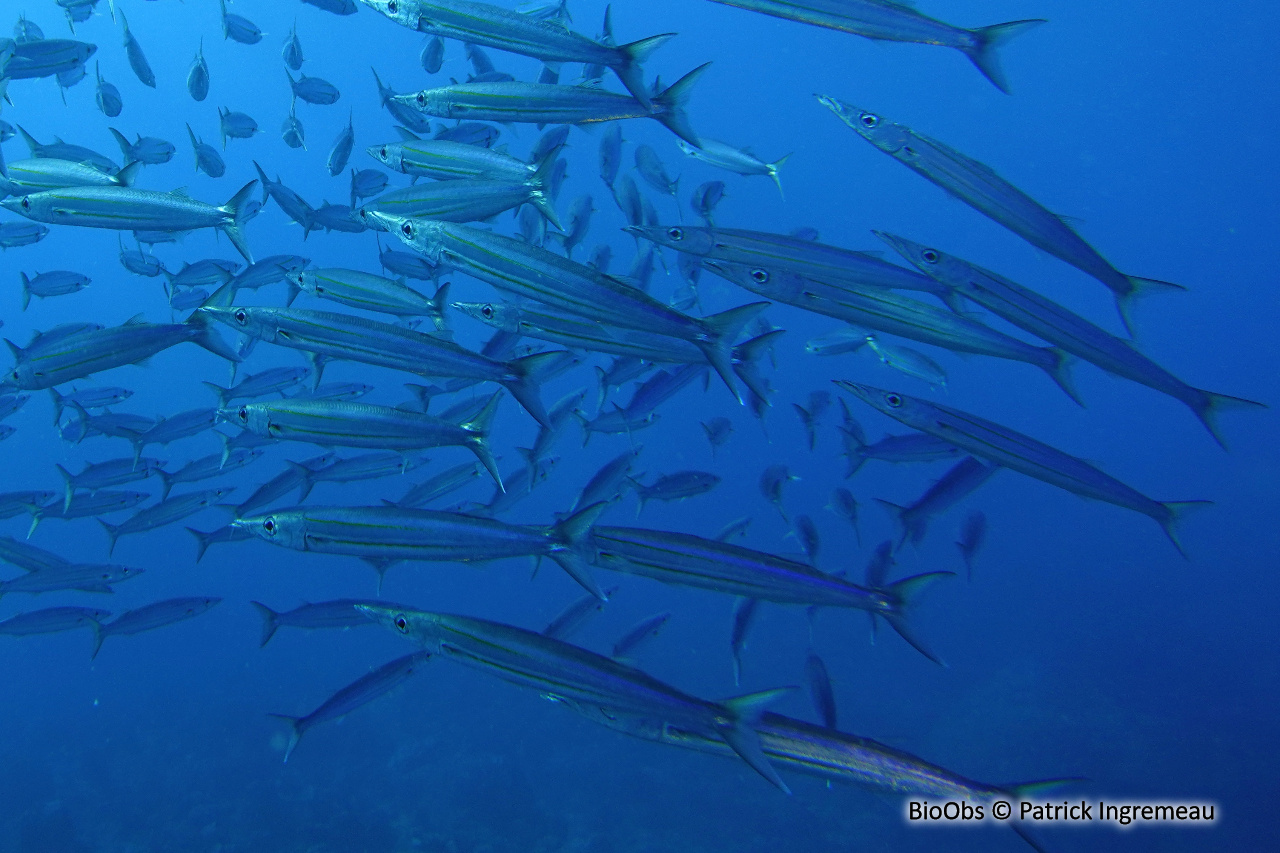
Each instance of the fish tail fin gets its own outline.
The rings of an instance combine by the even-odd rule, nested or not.
[[[299,477],[299,493],[296,500],[299,504],[306,499],[315,484],[311,469],[305,466],[295,462],[286,462],[287,466],[293,470]]]
[[[91,621],[90,624],[93,634],[93,646],[91,654],[91,660],[96,659],[106,635],[103,630],[103,626],[98,621]]]
[[[529,179],[528,183],[531,188],[530,201],[546,220],[557,229],[563,232],[564,228],[556,212],[548,191],[553,171],[560,152],[564,146],[557,146],[547,153],[537,165],[535,172]]]
[[[137,159],[127,163],[117,174],[116,178],[120,185],[127,188],[133,187],[142,168],[145,164]]]
[[[470,420],[459,425],[468,432],[467,446],[475,455],[488,471],[501,491],[505,493],[505,488],[489,443],[489,434],[501,397],[501,393],[495,393],[480,411]]]
[[[241,255],[252,265],[253,261],[252,254],[247,244],[242,228],[245,220],[243,216],[248,207],[247,202],[258,181],[254,180],[245,185],[224,205],[220,209],[229,219],[221,227]]]
[[[445,318],[445,309],[450,305],[449,298],[451,282],[443,282],[437,289],[431,300],[432,312],[432,321],[437,331],[446,331],[448,327]]]
[[[1129,286],[1128,292],[1122,295],[1116,294],[1117,307],[1126,331],[1130,337],[1136,337],[1136,325],[1134,315],[1134,308],[1136,300],[1151,294],[1165,293],[1187,290],[1185,286],[1165,281],[1135,276],[1123,276]]]
[[[654,98],[655,105],[660,108],[654,116],[675,134],[696,147],[701,147],[700,141],[689,123],[685,107],[693,87],[711,63],[706,63],[691,71]]]
[[[31,299],[30,282],[29,278],[25,272],[20,272],[21,284],[21,305],[23,311],[27,310]]]
[[[65,397],[54,388],[49,389],[52,398],[54,417],[54,425],[57,426],[60,422],[66,403]]]
[[[73,478],[69,471],[60,464],[55,463],[55,466],[64,479],[65,488],[64,489],[64,511],[69,507],[73,493]]]
[[[1044,369],[1059,387],[1075,402],[1082,407],[1086,407],[1076,387],[1072,370],[1077,360],[1066,352],[1055,347],[1048,347],[1043,349],[1049,357]]]
[[[777,187],[781,198],[785,201],[785,195],[781,181],[779,172],[783,165],[788,161],[792,154],[790,153],[767,165],[769,175]]]
[[[916,602],[924,590],[940,579],[954,576],[953,572],[931,572],[912,576],[890,584],[882,590],[895,600],[896,606],[891,610],[877,611],[872,615],[880,615],[910,645],[930,660],[942,666],[946,666],[945,662],[929,649],[915,633],[914,629],[908,620],[907,613]]]
[[[270,713],[268,716],[286,721],[290,726],[290,735],[288,743],[285,750],[284,763],[288,762],[289,758],[300,740],[303,729],[301,725],[302,719],[297,717],[287,715]]]
[[[1084,777],[1065,777],[1063,778],[1042,780],[1003,786],[1001,793],[1020,802],[1051,791],[1062,786],[1087,781]],[[1021,821],[1011,820],[1006,822],[1010,828],[1037,853],[1048,853],[1048,849],[1038,840]]]
[[[163,482],[161,501],[167,499],[171,491],[173,484],[173,480],[174,474],[161,470],[157,472]],[[135,457],[135,469],[137,462],[137,457]]]
[[[618,51],[624,55],[624,62],[613,69],[628,91],[647,109],[651,107],[651,97],[645,84],[642,64],[661,46],[675,36],[674,32],[655,36],[619,46]]]
[[[909,540],[914,544],[918,544],[924,537],[927,531],[927,520],[922,517],[918,518],[914,515],[908,515],[908,508],[894,503],[884,499],[876,498],[877,503],[881,505],[891,517],[900,532],[899,540],[896,547],[900,548]]]
[[[23,128],[20,125],[16,125],[16,127],[26,143],[30,151],[32,157],[37,157],[36,150],[40,147],[38,142]]]
[[[122,159],[128,161],[132,159],[132,147],[125,136],[113,127],[108,127],[109,131],[116,141],[122,153]]]
[[[1190,559],[1180,541],[1178,528],[1181,522],[1189,512],[1211,505],[1213,501],[1201,500],[1185,501],[1162,502],[1162,506],[1168,511],[1163,518],[1157,519],[1165,533],[1178,551],[1185,559]]]
[[[768,387],[757,371],[757,363],[760,357],[770,351],[776,340],[786,330],[776,329],[745,341],[734,349],[734,371],[751,392],[762,400],[768,401]],[[712,315],[713,318],[720,315]]]
[[[198,141],[188,122],[185,127],[188,131],[189,138],[194,150],[198,149]],[[197,156],[196,165],[196,171],[199,171],[199,160]]]
[[[218,398],[219,407],[225,407],[228,401],[227,396],[229,390],[215,383],[207,381],[202,381],[202,384],[206,385]]]
[[[1008,84],[999,62],[998,48],[1016,36],[1041,24],[1046,23],[1045,19],[1030,19],[1010,22],[982,27],[970,31],[974,41],[973,45],[961,49],[985,77],[1002,92],[1009,94]]]
[[[698,346],[702,350],[708,361],[720,376],[740,404],[744,402],[733,380],[733,356],[734,342],[745,326],[771,303],[759,302],[745,305],[709,316],[702,321],[709,327],[706,339],[698,342]]]
[[[527,356],[508,362],[514,377],[502,383],[517,401],[544,427],[551,428],[549,417],[540,398],[540,383],[543,374],[559,361],[561,354],[559,350]]]
[[[197,549],[196,562],[199,563],[202,559],[210,544],[210,535],[191,527],[184,528],[197,540]]]
[[[790,790],[764,755],[758,734],[754,728],[763,714],[766,706],[795,688],[782,688],[744,695],[726,700],[723,704],[728,713],[730,722],[719,727],[718,732],[729,746],[760,775],[785,793],[790,794]]]
[[[251,601],[251,603],[260,615],[263,621],[260,643],[260,648],[265,646],[272,638],[276,632],[279,626],[278,618],[279,613],[258,601]]]
[[[198,311],[194,311],[185,322],[194,329],[192,341],[208,351],[229,361],[234,365],[242,360],[242,356],[219,336],[212,326],[206,315]]]
[[[97,520],[109,537],[108,557],[112,554],[119,537],[121,535],[120,531],[121,525],[113,525],[99,518]]]
[[[1228,449],[1219,429],[1216,416],[1225,410],[1251,408],[1268,408],[1267,404],[1247,399],[1205,391],[1201,391],[1201,398],[1193,408],[1196,414],[1213,437],[1224,450]]]
[[[262,187],[262,197],[261,202],[264,206],[269,198],[268,186],[270,182],[266,174],[260,165],[254,159],[253,163],[255,168],[258,173],[260,182]]]
[[[610,505],[606,500],[591,505],[557,522],[552,529],[553,540],[558,544],[548,555],[588,592],[601,601],[607,601],[608,597],[597,584],[590,570],[590,562],[594,557],[594,550],[591,546],[592,530],[601,513]]]

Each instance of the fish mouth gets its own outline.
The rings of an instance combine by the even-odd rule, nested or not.
[[[879,394],[884,393],[872,387],[847,380],[833,380],[834,384],[857,397],[868,404],[874,405],[873,401],[873,397]]]

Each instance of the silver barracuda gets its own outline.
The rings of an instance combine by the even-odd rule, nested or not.
[[[242,231],[248,202],[256,181],[250,181],[221,207],[194,200],[181,191],[161,192],[120,186],[100,187],[70,187],[17,196],[0,201],[1,206],[36,222],[120,230],[182,232],[205,228],[214,228],[226,234],[244,258],[252,263],[252,256]]]
[[[1018,432],[962,411],[898,393],[838,379],[836,384],[879,411],[917,430],[931,434],[977,457],[1037,479],[1084,497],[1104,501],[1148,516],[1158,523],[1181,554],[1186,556],[1178,537],[1177,525],[1184,512],[1209,501],[1160,502],[1149,498],[1084,461]]]
[[[1003,92],[1009,93],[1008,85],[998,60],[997,49],[1011,38],[1047,21],[1043,19],[1020,20],[967,30],[927,16],[908,3],[891,0],[720,0],[712,0],[721,4],[746,9],[775,17],[849,33],[874,40],[936,45],[953,48],[964,54],[990,82]]]
[[[393,102],[427,115],[448,119],[545,124],[587,124],[637,118],[650,118],[660,122],[679,137],[696,146],[700,140],[689,123],[685,108],[693,87],[710,63],[698,67],[652,98],[652,102],[647,105],[633,97],[610,92],[594,87],[521,82],[463,83],[393,97]]]
[[[243,333],[262,340],[328,357],[382,366],[431,377],[443,377],[495,382],[506,388],[539,423],[546,424],[546,414],[539,396],[539,373],[561,357],[559,353],[540,353],[504,362],[494,360],[444,339],[389,324],[350,315],[297,309],[205,306],[192,316],[208,315]]]
[[[424,413],[383,406],[327,400],[285,400],[268,403],[254,403],[218,410],[221,418],[253,434],[270,439],[308,442],[325,447],[348,447],[407,451],[446,446],[462,446],[472,451],[501,486],[501,478],[488,444],[489,429],[501,398],[496,393],[479,413],[464,423],[453,423]]]
[[[487,517],[451,512],[405,508],[390,505],[361,507],[342,506],[296,507],[239,519],[232,523],[273,544],[294,550],[358,557],[379,566],[380,571],[395,562],[407,561],[478,563],[502,559],[528,557],[552,559],[593,595],[603,599],[601,590],[592,580],[588,565],[594,554],[590,549],[590,528],[606,504],[594,504],[551,526],[513,525]]]
[[[386,143],[366,148],[367,153],[391,169],[413,177],[427,177],[439,180],[477,179],[481,178],[516,183],[527,181],[537,167],[508,154],[489,148],[448,140],[424,139],[407,139],[399,143]]]
[[[234,491],[234,487],[224,487],[193,492],[169,497],[140,511],[122,523],[117,525],[98,519],[109,538],[108,555],[112,553],[119,538],[124,535],[148,531],[181,520],[216,504],[222,497]]]
[[[1218,443],[1226,449],[1216,423],[1216,415],[1224,409],[1236,407],[1264,407],[1262,403],[1198,389],[1187,384],[1142,354],[1130,343],[1116,337],[1058,304],[1000,275],[938,250],[889,234],[877,232],[886,242],[925,273],[1011,323],[1112,374],[1141,384],[1168,395],[1189,407]]]
[[[828,96],[818,96],[819,100],[859,135],[876,147],[1035,246],[1099,280],[1112,291],[1125,326],[1132,333],[1131,313],[1133,300],[1148,293],[1184,289],[1181,285],[1123,274],[1117,270],[1077,233],[1068,223],[1000,176],[990,167],[912,129]]]
[[[5,378],[5,383],[24,390],[48,388],[112,368],[142,361],[170,347],[186,342],[192,342],[232,362],[239,362],[240,356],[215,334],[203,319],[190,320],[182,324],[150,324],[136,318],[122,326],[90,330],[60,337],[55,343],[29,347],[25,350],[6,340],[17,363]]]
[[[553,205],[548,181],[560,149],[556,147],[540,164],[535,172],[520,182],[479,178],[428,182],[390,191],[365,203],[356,211],[360,221],[375,229],[381,229],[384,225],[370,213],[378,212],[400,217],[423,218],[453,222],[475,222],[484,221],[525,204],[532,204],[550,224],[559,229],[563,227]]]
[[[858,609],[885,619],[906,641],[935,663],[940,660],[914,635],[906,616],[915,597],[935,581],[953,574],[949,572],[924,573],[892,583],[865,587],[820,572],[810,566],[767,553],[689,534],[635,528],[597,527],[593,530],[598,567],[644,576],[670,584],[700,588],[751,599],[778,603]]]
[[[92,658],[96,657],[106,637],[114,635],[131,635],[163,627],[198,616],[220,603],[221,597],[187,597],[160,601],[124,612],[110,622],[91,625],[95,634]]]
[[[632,226],[625,229],[628,233],[667,248],[705,260],[715,260],[790,272],[818,281],[856,291],[892,289],[932,293],[954,309],[962,304],[948,290],[926,276],[888,262],[873,254],[827,245],[800,237],[747,230],[674,225],[670,226]]]
[[[0,184],[0,188],[10,195],[16,196],[69,187],[87,186],[116,187],[132,187],[144,163],[136,160],[112,175],[88,163],[47,157],[36,157],[5,164],[0,160],[0,173],[4,179]]]
[[[557,22],[544,21],[506,8],[470,0],[362,0],[366,5],[405,27],[433,36],[456,39],[471,45],[483,45],[549,62],[568,62],[610,67],[630,92],[643,103],[649,103],[641,65],[651,53],[676,34],[669,33],[618,46],[598,42],[577,33]]]
[[[292,290],[290,302],[300,292],[356,308],[405,317],[425,316],[430,318],[436,330],[443,330],[446,326],[443,314],[449,291],[447,284],[440,287],[434,297],[429,298],[407,285],[404,278],[393,279],[361,271],[339,268],[302,269],[285,274],[285,278]]]
[[[554,638],[501,623],[464,616],[359,605],[359,609],[375,621],[399,635],[407,637],[427,651],[489,673],[558,701],[615,709],[695,731],[724,742],[767,780],[789,794],[788,788],[762,754],[754,726],[765,706],[786,691],[771,690],[718,703],[696,698],[627,665]]]
[[[1002,799],[1019,802],[1037,797],[1055,788],[1082,781],[1078,776],[1001,785],[978,782],[908,753],[877,741],[766,711],[754,725],[765,757],[780,767],[823,779],[886,792],[934,797],[940,800],[962,800],[980,802]],[[567,701],[568,707],[607,727],[649,741],[731,758],[735,753],[719,739],[683,729],[662,720],[624,713],[617,708]],[[1014,820],[1007,824],[1034,848],[1043,853],[1041,845]]]
[[[458,224],[392,217],[379,214],[387,226],[400,240],[435,263],[445,263],[498,288],[575,314],[588,320],[684,340],[699,348],[737,398],[732,368],[732,347],[743,327],[768,304],[754,303],[705,319],[694,318],[669,307],[632,286],[590,267],[516,239]]]
[[[1070,373],[1072,361],[1062,350],[1029,344],[961,315],[883,290],[850,291],[787,272],[775,271],[762,267],[705,260],[704,265],[718,275],[756,294],[816,313],[842,320],[856,326],[889,333],[954,351],[978,354],[1028,363],[1045,371],[1069,397],[1082,405]]]

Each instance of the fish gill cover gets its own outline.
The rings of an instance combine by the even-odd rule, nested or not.
[[[361,0],[39,0],[4,7],[15,26],[1,41],[0,319],[11,357],[0,375],[0,652],[6,687],[0,707],[0,851],[431,851],[1262,850],[1280,846],[1274,811],[1277,503],[1274,262],[1277,182],[1271,40],[1276,11],[1120,4],[726,0]],[[905,802],[1154,801],[1218,804],[1212,829],[1078,822],[1074,833],[1035,819],[968,832],[911,817]]]

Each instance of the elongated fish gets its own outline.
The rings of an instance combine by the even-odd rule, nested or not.
[[[938,45],[956,49],[968,57],[984,76],[1002,92],[1009,93],[1008,85],[998,60],[997,49],[1011,38],[1047,21],[1043,19],[1022,20],[971,29],[960,28],[924,15],[908,3],[891,0],[750,0],[712,0],[720,3],[776,17],[849,33],[876,40]]]
[[[0,622],[0,633],[12,636],[24,636],[73,630],[80,627],[89,627],[107,620],[111,615],[110,611],[92,608],[71,606],[62,606],[21,613]]]
[[[385,567],[400,561],[415,561],[475,563],[515,557],[546,557],[552,559],[592,594],[603,600],[604,594],[591,578],[587,564],[594,555],[590,550],[590,530],[604,505],[594,504],[551,526],[513,525],[490,518],[459,513],[397,507],[390,505],[363,507],[336,506],[296,507],[238,519],[233,523],[278,546],[300,551],[355,556]]]
[[[784,195],[779,172],[791,155],[786,155],[771,163],[760,159],[748,149],[740,149],[723,142],[704,137],[699,147],[679,139],[677,145],[686,155],[714,166],[743,176],[762,175],[770,177],[778,188],[780,195]]]
[[[1265,407],[1261,403],[1199,389],[1187,384],[1142,354],[1131,344],[1114,336],[1056,303],[1000,275],[938,250],[889,234],[877,232],[880,237],[925,273],[1004,319],[1114,375],[1134,381],[1173,397],[1191,409],[1218,443],[1226,449],[1215,416],[1225,409],[1245,407]]]
[[[1082,496],[1107,502],[1148,516],[1158,523],[1180,553],[1187,557],[1178,538],[1177,524],[1184,512],[1209,501],[1158,502],[1149,498],[1084,461],[1018,432],[968,413],[918,398],[838,379],[836,384],[881,412],[917,430],[931,434],[978,457]]]
[[[317,724],[338,719],[388,693],[404,682],[423,664],[429,660],[431,653],[423,651],[403,656],[375,669],[338,691],[309,714],[299,717],[280,714],[269,715],[287,721],[291,727],[290,738],[285,751],[284,763],[288,762],[302,735]],[[352,606],[351,612],[360,615]]]
[[[252,263],[252,256],[242,231],[250,195],[257,181],[250,181],[225,204],[219,207],[192,199],[182,191],[162,192],[119,186],[62,188],[14,197],[0,201],[0,206],[36,222],[108,229],[176,233],[205,228],[213,228],[224,232],[244,258]]]
[[[1061,217],[1054,214],[999,175],[990,167],[912,129],[828,96],[818,96],[819,101],[868,142],[1042,250],[1096,278],[1112,291],[1126,329],[1133,334],[1131,313],[1133,300],[1150,292],[1186,289],[1180,285],[1120,273],[1090,245]]]
[[[468,44],[491,47],[552,63],[567,62],[604,66],[612,69],[627,89],[642,103],[648,106],[649,96],[641,65],[659,47],[673,37],[674,33],[662,34],[620,46],[598,42],[579,34],[556,22],[548,22],[495,5],[467,0],[362,0],[366,5],[405,27],[433,36],[460,40]]]
[[[394,97],[391,101],[426,115],[449,119],[546,124],[588,124],[636,118],[649,118],[659,121],[679,137],[696,146],[700,140],[689,123],[685,108],[693,86],[708,67],[709,62],[693,70],[659,94],[647,105],[631,96],[614,93],[592,87],[519,82],[468,83],[430,89]]]
[[[100,625],[93,623],[95,640],[92,657],[96,657],[106,637],[114,635],[131,635],[163,627],[198,616],[210,609],[223,599],[215,597],[186,597],[160,601],[124,612],[111,621]]]
[[[558,700],[616,709],[688,728],[725,743],[768,781],[789,794],[789,790],[762,754],[754,726],[765,706],[787,691],[775,689],[718,703],[696,698],[620,662],[535,632],[496,622],[464,616],[360,606],[370,618],[399,635],[407,637],[426,650],[492,674],[507,681]]]

